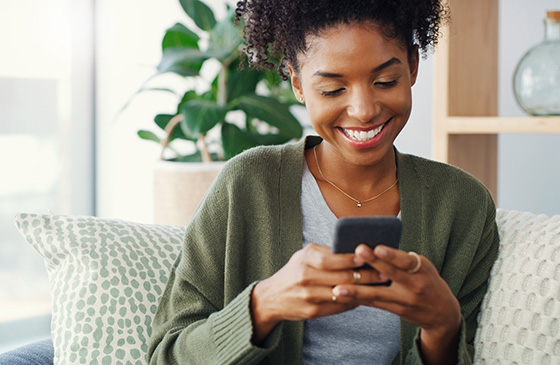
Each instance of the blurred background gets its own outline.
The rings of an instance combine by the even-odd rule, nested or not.
[[[0,351],[46,336],[49,332],[50,311],[48,279],[42,258],[20,236],[13,223],[13,215],[19,212],[90,215],[153,223],[153,163],[158,159],[160,151],[158,145],[141,140],[136,134],[137,129],[152,128],[154,115],[176,108],[176,100],[165,93],[148,92],[138,95],[121,114],[121,108],[153,72],[161,57],[161,39],[166,29],[177,22],[185,22],[185,16],[177,0],[150,1],[146,0],[52,0],[45,2],[36,0],[2,1],[0,5]],[[498,192],[497,203],[499,207],[552,215],[560,213],[560,135],[499,135]],[[503,0],[500,4],[499,33],[499,109],[502,116],[522,116],[522,112],[515,102],[511,84],[515,66],[525,52],[543,39],[543,20],[546,10],[558,10],[558,0]],[[410,121],[395,144],[401,151],[431,158],[432,88],[432,59],[421,60],[419,79],[413,89],[414,105]],[[206,3],[219,13],[223,4],[221,0],[210,0]],[[303,125],[307,124],[305,112],[298,115]]]

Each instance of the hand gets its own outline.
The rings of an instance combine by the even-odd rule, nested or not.
[[[337,298],[333,302],[333,294],[332,289],[335,285],[355,283],[354,269],[363,265],[365,261],[354,254],[332,254],[330,248],[316,244],[310,244],[293,255],[286,265],[271,277],[258,283],[253,290],[251,301],[251,305],[254,327],[253,343],[260,343],[280,321],[286,320],[293,321],[299,321],[339,313],[354,308],[360,304],[351,300],[339,302]],[[381,282],[378,272],[374,270],[360,270],[361,282]]]
[[[359,245],[355,251],[356,255],[375,268],[380,274],[381,278],[393,280],[390,287],[373,287],[342,284],[333,288],[333,293],[338,296],[340,303],[359,303],[387,310],[398,315],[405,320],[420,327],[423,354],[431,359],[434,351],[436,356],[450,349],[456,353],[456,346],[461,323],[461,313],[459,303],[446,283],[441,277],[434,266],[427,258],[420,256],[421,266],[417,272],[413,273],[409,272],[417,266],[418,262],[415,256],[402,251],[384,246],[377,246],[373,251],[365,245]]]

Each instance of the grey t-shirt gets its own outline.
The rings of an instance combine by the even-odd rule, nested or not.
[[[304,321],[303,364],[390,364],[400,351],[400,320],[398,316],[389,312],[375,308],[365,306],[361,306],[350,311],[317,319]],[[337,218],[328,206],[323,197],[315,179],[305,164],[302,182],[302,190],[301,201],[303,216],[303,247],[313,242],[331,247]]]

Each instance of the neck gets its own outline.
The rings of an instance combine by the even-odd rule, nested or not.
[[[383,156],[377,161],[366,164],[354,163],[348,160],[336,150],[332,148],[324,142],[314,147],[317,157],[317,164],[324,176],[324,179],[319,172],[314,159],[313,151],[309,151],[307,160],[309,166],[315,167],[312,170],[316,179],[321,180],[327,179],[358,199],[366,199],[388,187],[396,181],[396,156],[393,148],[387,155]]]

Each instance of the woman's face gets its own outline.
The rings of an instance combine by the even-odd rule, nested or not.
[[[410,57],[403,45],[397,40],[389,39],[381,33],[375,25],[351,24],[344,24],[324,31],[318,36],[311,36],[307,39],[309,47],[308,51],[299,55],[298,59],[299,71],[297,75],[290,66],[292,86],[297,97],[304,98],[309,117],[314,129],[325,141],[322,153],[327,153],[332,159],[341,157],[345,164],[350,162],[356,165],[367,166],[384,161],[394,161],[392,148],[394,140],[406,124],[411,111],[411,86],[415,83],[418,65],[418,52]]]

